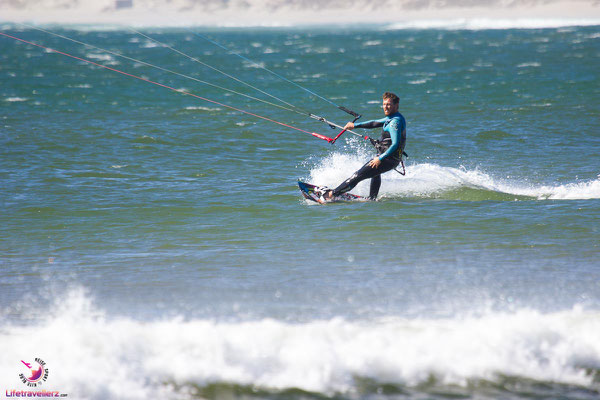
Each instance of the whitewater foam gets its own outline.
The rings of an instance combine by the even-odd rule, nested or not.
[[[501,179],[481,171],[462,168],[447,167],[429,163],[408,163],[406,167],[406,177],[391,171],[382,176],[382,185],[379,197],[387,198],[402,197],[438,197],[443,193],[463,188],[487,191],[493,193],[543,200],[547,199],[556,200],[600,199],[600,176],[595,180],[576,182],[554,186],[548,185],[535,185],[522,181],[515,181],[507,178]],[[371,156],[369,152],[354,149],[349,153],[335,152],[322,160],[311,169],[309,181],[321,186],[336,187],[364,164]],[[353,193],[367,197],[369,189],[369,179],[358,184]]]
[[[0,334],[0,372],[4,386],[18,388],[22,384],[17,376],[24,356],[43,358],[53,370],[46,389],[56,389],[76,399],[103,399],[186,398],[185,388],[192,385],[201,387],[213,383],[229,383],[269,389],[297,388],[327,394],[355,392],[357,377],[411,387],[428,381],[433,376],[442,385],[467,385],[469,381],[484,380],[494,381],[500,375],[577,385],[591,389],[598,388],[588,370],[600,368],[600,313],[578,307],[560,312],[545,314],[532,310],[438,319],[389,317],[366,321],[351,321],[340,318],[293,323],[269,319],[246,321],[187,320],[180,318],[142,322],[123,317],[110,317],[95,307],[83,289],[69,291],[64,299],[54,304],[54,311],[34,325],[4,324]]]
[[[2,100],[9,102],[24,102],[29,100],[28,98],[18,97],[9,97]]]

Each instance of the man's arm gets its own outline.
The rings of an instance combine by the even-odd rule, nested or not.
[[[354,126],[356,128],[360,128],[371,129],[375,128],[382,127],[387,119],[388,118],[382,118],[384,119],[375,120],[365,121],[361,123],[355,123]]]
[[[384,123],[386,120],[386,118],[382,118],[384,119],[366,121],[361,123],[357,123],[349,122],[345,125],[344,129],[347,130],[351,130],[355,128],[360,128],[371,129],[379,127],[382,127]]]

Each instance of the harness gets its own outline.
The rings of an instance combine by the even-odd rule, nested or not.
[[[368,139],[369,139],[371,143],[376,149],[379,155],[386,151],[389,146],[388,146],[384,143],[385,139],[382,141],[374,139],[369,137]],[[400,153],[400,163],[402,167],[402,172],[401,172],[396,168],[394,168],[395,171],[404,176],[406,175],[404,160],[403,162],[403,157],[409,157],[407,153],[406,152],[402,150]]]
[[[405,168],[404,162],[403,160],[403,156],[407,157],[408,159],[408,154],[405,152],[403,150],[400,156],[400,162],[402,166],[403,171],[401,172],[396,168],[393,169],[400,174],[400,175],[405,176],[406,173]]]

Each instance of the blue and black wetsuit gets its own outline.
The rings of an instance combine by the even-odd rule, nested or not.
[[[406,141],[406,122],[404,117],[398,112],[393,114],[382,119],[368,121],[354,124],[355,128],[363,128],[370,129],[383,127],[382,133],[380,138],[377,142],[376,146],[381,164],[378,168],[370,167],[368,161],[363,167],[357,171],[349,178],[332,191],[334,196],[347,192],[354,188],[357,184],[363,180],[371,178],[369,199],[376,200],[381,184],[381,174],[391,170],[395,168],[399,165]]]

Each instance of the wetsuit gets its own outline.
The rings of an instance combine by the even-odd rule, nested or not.
[[[369,199],[376,200],[381,184],[381,174],[396,168],[400,162],[402,153],[404,149],[406,140],[406,122],[404,117],[398,112],[393,114],[382,119],[362,122],[354,125],[355,128],[364,128],[371,129],[379,127],[383,127],[382,133],[380,139],[375,143],[381,163],[378,168],[371,167],[368,162],[345,181],[332,191],[334,196],[347,192],[354,188],[357,184],[363,180],[371,178]]]

